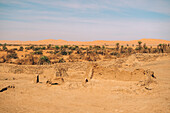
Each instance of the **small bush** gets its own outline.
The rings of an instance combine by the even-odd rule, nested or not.
[[[144,47],[144,49],[148,49],[148,47]]]
[[[62,56],[63,55],[67,55],[67,52],[65,51],[61,51]]]
[[[60,46],[60,50],[63,50],[64,46]]]
[[[76,50],[76,47],[70,47],[71,50]]]
[[[112,55],[116,56],[120,53],[116,52],[113,52],[109,54]]]
[[[47,49],[50,49],[52,45],[50,43],[48,46],[47,44]]]
[[[7,50],[7,47],[5,46],[3,46],[3,50]]]
[[[55,49],[58,49],[56,50],[60,49],[59,46],[55,46]]]
[[[159,53],[159,49],[155,48],[157,49],[154,48],[152,52],[155,53]]]
[[[133,48],[129,47],[128,49],[128,53],[131,53],[133,50]]]
[[[80,49],[82,50],[86,50],[88,48],[85,48],[81,47]]]
[[[13,48],[12,50],[17,50],[17,48]]]
[[[79,50],[78,49],[76,53],[79,54],[82,52]]]
[[[139,47],[136,47],[135,50],[139,50]]]
[[[34,46],[33,45],[29,48],[33,50],[34,50]]]
[[[89,49],[92,49],[92,46],[89,46]]]
[[[68,48],[68,45],[64,45],[64,48]]]
[[[28,47],[25,47],[26,50],[30,50],[32,48]]]
[[[56,51],[55,49],[54,54],[61,52],[60,51]]]
[[[75,48],[79,48],[79,46],[75,45]]]
[[[15,53],[9,53],[11,54],[7,54],[7,58],[14,58],[14,59],[18,58],[17,54]]]
[[[99,50],[102,48],[99,46],[95,46],[92,48]]]
[[[43,50],[44,50],[47,48],[45,47],[40,48]]]
[[[50,61],[49,58],[47,56],[44,56],[40,57],[40,58],[38,62],[41,66],[42,65],[46,63],[48,63],[49,65]]]
[[[53,53],[55,52],[51,51],[47,51],[46,53],[54,54]]]
[[[69,51],[68,54],[71,55],[72,53],[72,51]]]
[[[21,46],[19,49],[19,51],[23,51],[24,48]]]
[[[3,46],[7,46],[7,44],[5,42]]]
[[[37,51],[41,49],[40,47],[36,47],[32,49],[35,51]]]
[[[34,54],[38,55],[42,55],[43,54],[42,51],[35,51]]]
[[[65,62],[63,58],[60,58],[58,63],[62,63]]]

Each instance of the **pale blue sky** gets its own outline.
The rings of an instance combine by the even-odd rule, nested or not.
[[[170,0],[0,0],[0,40],[32,40],[55,39],[59,39],[77,41],[107,40],[134,40],[144,38],[153,38],[170,40]]]

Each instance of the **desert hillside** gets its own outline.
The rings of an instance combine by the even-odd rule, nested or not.
[[[115,45],[116,43],[120,43],[122,45],[131,44],[129,45],[133,44],[137,44],[139,42],[137,41],[142,41],[142,42],[147,44],[148,45],[157,45],[161,43],[165,43],[166,44],[170,43],[170,41],[166,40],[158,39],[142,39],[138,40],[124,41],[106,41],[102,40],[90,41],[69,41],[58,39],[60,40],[48,39],[47,40],[31,41],[26,41],[12,40],[14,41],[8,40],[0,40],[0,43],[15,44],[38,44],[36,45],[43,44],[47,44],[62,45]]]
[[[0,113],[11,113],[15,112],[30,113],[56,113],[54,112],[61,113],[149,113],[170,113],[169,105],[170,101],[170,77],[169,75],[170,59],[169,55],[165,54],[156,54],[159,56],[155,58],[155,54],[136,54],[125,58],[115,59],[110,60],[112,61],[87,62],[78,62],[60,63],[53,65],[18,65],[3,63],[0,64]],[[38,73],[39,79],[39,84],[36,79]],[[61,77],[58,75],[61,71]],[[146,59],[150,59],[149,63]]]

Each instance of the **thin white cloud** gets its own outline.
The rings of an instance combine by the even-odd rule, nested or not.
[[[102,9],[106,9],[120,12],[121,10],[122,12],[122,8],[130,8],[141,9],[143,10],[155,12],[162,13],[170,15],[170,10],[169,5],[170,7],[170,1],[166,0],[85,0],[87,1],[81,0],[70,0],[66,1],[58,0],[47,0],[49,1],[41,0],[24,0],[26,1],[20,0],[1,0],[0,3],[7,4],[14,4],[22,6],[29,7],[34,6],[30,3],[35,3],[41,5],[45,5],[51,7],[57,7],[70,8],[82,10],[88,9],[97,10]]]
[[[127,21],[117,21],[113,22],[99,21],[98,24],[92,25],[94,24],[84,24],[64,23],[66,24],[60,23],[43,23],[45,22],[34,23],[30,24],[30,23],[19,22],[1,21],[0,27],[1,26],[3,26],[3,29],[0,29],[1,39],[8,39],[13,36],[13,39],[17,39],[22,36],[23,37],[28,40],[28,37],[32,37],[29,39],[34,39],[51,38],[61,38],[67,40],[72,40],[70,39],[77,40],[97,40],[98,39],[103,40],[101,39],[110,40],[116,40],[113,38],[121,39],[121,40],[141,38],[154,38],[158,37],[161,38],[165,38],[170,36],[170,33],[168,32],[170,24],[170,23],[164,22],[159,23],[155,22],[147,22]]]
[[[1,17],[6,17],[7,19],[0,20],[0,39],[21,39],[23,36],[25,40],[32,39],[53,38],[57,37],[58,38],[62,38],[68,40],[115,40],[114,38],[125,40],[140,38],[157,38],[155,37],[167,39],[170,37],[169,29],[170,23],[169,17],[164,20],[158,19],[152,19],[148,20],[148,19],[133,18],[129,19],[125,18],[106,18],[104,14],[99,14],[99,17],[88,17],[88,14],[93,14],[93,13],[97,15],[99,11],[103,10],[107,10],[123,14],[128,16],[126,9],[130,8],[133,9],[155,12],[160,13],[167,15],[170,15],[169,6],[169,2],[165,1],[157,0],[111,0],[91,0],[87,1],[79,0],[62,1],[56,0],[58,1],[50,0],[46,1],[42,0],[24,0],[26,1],[18,0],[3,0],[5,1],[0,0],[0,3],[17,5],[23,7],[13,10],[5,9],[0,9]],[[49,7],[55,10],[48,10]],[[69,11],[72,8],[73,12]],[[43,9],[44,6],[47,9]],[[60,10],[56,9],[60,7]],[[82,14],[87,14],[85,16]],[[10,19],[11,21],[7,20]]]

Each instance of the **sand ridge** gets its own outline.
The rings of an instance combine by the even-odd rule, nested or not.
[[[170,41],[166,40],[158,39],[142,39],[138,40],[124,41],[107,41],[103,40],[89,41],[68,41],[60,39],[59,40],[49,39],[45,39],[47,40],[31,41],[27,41],[11,40],[0,40],[0,43],[15,44],[37,44],[37,45],[41,44],[48,45],[46,44],[62,45],[115,45],[116,43],[120,43],[122,45],[130,44],[128,45],[136,44],[134,45],[138,44],[138,41],[142,41],[142,43],[146,43],[148,45],[157,45],[161,43],[167,44],[170,43]]]

